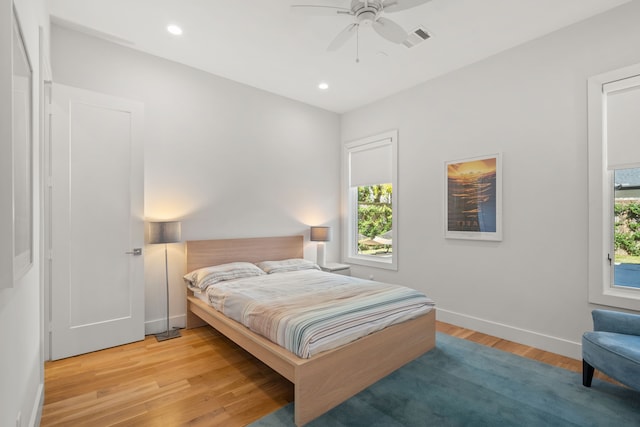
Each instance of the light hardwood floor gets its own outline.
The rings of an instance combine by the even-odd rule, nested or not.
[[[159,342],[151,335],[143,341],[45,364],[45,400],[41,426],[163,426],[243,426],[272,412],[293,400],[293,385],[210,327],[183,330],[181,338]],[[437,331],[581,373],[581,361],[572,359],[437,321]]]

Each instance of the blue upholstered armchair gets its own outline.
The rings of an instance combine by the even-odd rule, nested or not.
[[[584,333],[582,339],[583,375],[583,385],[590,388],[595,368],[608,376],[636,390],[640,390],[640,315],[604,310],[593,310],[594,331]]]

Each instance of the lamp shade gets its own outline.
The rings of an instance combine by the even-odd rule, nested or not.
[[[325,242],[330,241],[331,238],[330,227],[322,226],[312,226],[310,229],[310,240],[313,241]]]
[[[167,222],[149,222],[149,244],[172,243],[179,242],[181,239],[181,223],[178,221],[171,221]]]

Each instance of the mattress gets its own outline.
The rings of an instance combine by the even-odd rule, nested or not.
[[[302,358],[308,358],[318,353],[332,349],[392,325],[424,315],[433,309],[435,303],[422,293],[410,288],[314,270],[300,270],[230,280],[215,284],[194,294],[227,316]]]

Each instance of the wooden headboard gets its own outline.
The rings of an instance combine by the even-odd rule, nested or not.
[[[280,260],[292,258],[303,258],[303,236],[287,236],[283,237],[249,238],[234,239],[186,241],[187,272],[201,268],[236,261],[257,262],[269,260]]]

